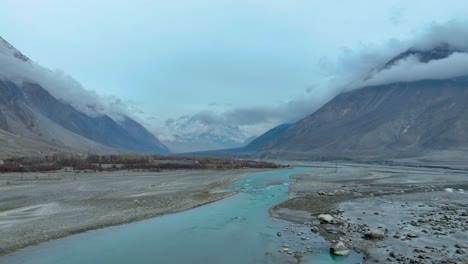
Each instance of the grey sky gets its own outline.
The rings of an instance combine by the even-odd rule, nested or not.
[[[226,0],[147,1],[86,0],[3,0],[0,6],[0,35],[43,66],[53,69],[60,68],[82,83],[84,87],[104,95],[114,95],[131,105],[142,110],[147,121],[155,127],[163,124],[166,119],[207,110],[217,113],[224,112],[233,120],[242,119],[242,112],[246,115],[245,124],[255,133],[281,120],[269,120],[267,114],[262,125],[262,112],[254,110],[286,112],[290,104],[300,104],[288,118],[293,119],[310,111],[326,97],[327,91],[321,90],[330,79],[329,72],[334,70],[348,53],[358,52],[385,44],[394,39],[408,39],[432,23],[467,17],[468,7],[465,1],[453,0],[438,1],[432,0],[419,1],[395,0],[382,1],[364,0],[349,1],[345,0],[318,1],[308,0],[281,1],[277,0],[230,1]]]

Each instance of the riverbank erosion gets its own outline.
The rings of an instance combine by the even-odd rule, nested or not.
[[[238,170],[217,170],[150,172],[123,172],[79,173],[20,173],[0,174],[0,256],[23,247],[89,230],[136,221],[165,214],[178,212],[213,202],[234,194],[233,192],[223,192],[222,189],[245,175],[264,170],[256,169],[242,169]]]
[[[312,224],[305,224],[335,245],[341,241],[346,247],[365,254],[365,263],[467,263],[468,253],[468,171],[459,169],[369,165],[357,164],[338,164],[315,163],[313,170],[293,175],[289,191],[292,198],[271,208],[269,213],[275,217],[291,221]]]

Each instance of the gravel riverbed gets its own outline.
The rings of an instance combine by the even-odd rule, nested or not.
[[[282,219],[303,223],[302,226],[315,230],[330,242],[330,247],[338,245],[343,250],[341,242],[348,248],[364,254],[366,263],[468,263],[468,175],[466,171],[460,170],[425,168],[374,166],[370,165],[342,164],[338,166],[321,164],[310,172],[292,175],[292,183],[289,189],[292,198],[271,208],[269,214]],[[322,215],[332,216],[331,220]],[[320,213],[322,220],[318,221]]]
[[[136,221],[161,215],[185,210],[218,200],[234,194],[230,192],[222,192],[222,188],[235,181],[244,175],[260,171],[253,169],[244,170],[204,171],[133,172],[73,173],[24,173],[0,174],[0,256],[21,248],[49,240],[54,239],[89,230]]]

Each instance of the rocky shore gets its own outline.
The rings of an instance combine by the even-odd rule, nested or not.
[[[463,170],[374,166],[362,166],[351,164],[345,165],[315,168],[311,172],[294,175],[289,194],[294,198],[270,208],[270,214],[283,219],[303,223],[301,228],[309,228],[310,234],[316,232],[330,242],[330,254],[346,256],[350,249],[363,254],[365,263],[468,263],[468,193],[468,175]]]

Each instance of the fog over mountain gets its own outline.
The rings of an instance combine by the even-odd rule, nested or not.
[[[88,90],[72,77],[61,70],[52,71],[38,64],[24,55],[5,40],[0,37],[0,69],[0,79],[7,79],[18,83],[25,82],[31,82],[40,84],[43,87],[52,95],[56,98],[70,104],[78,110],[94,116],[105,114],[118,119],[121,115],[127,115],[132,113],[128,108],[120,99],[111,96],[107,97],[100,95],[92,90]]]
[[[302,95],[294,91],[282,101],[271,101],[268,93],[261,97],[257,96],[256,103],[251,103],[241,106],[224,102],[214,102],[200,111],[201,106],[180,102],[180,107],[192,109],[185,114],[206,125],[227,125],[238,128],[247,137],[257,136],[278,124],[294,122],[313,112],[340,93],[371,85],[382,85],[395,82],[403,82],[430,79],[438,80],[468,75],[467,54],[462,53],[468,48],[464,40],[468,38],[467,20],[456,19],[443,23],[435,22],[414,33],[414,37],[403,39],[390,39],[384,42],[371,43],[364,40],[360,48],[343,48],[336,52],[340,54],[334,59],[325,55],[315,63],[319,73],[311,73],[310,83],[304,83]],[[0,50],[2,72],[0,76],[12,80],[29,80],[39,84],[59,100],[69,103],[79,110],[90,115],[97,116],[104,114],[118,120],[124,115],[130,116],[150,128],[151,132],[161,138],[170,139],[181,133],[166,125],[165,119],[167,113],[162,114],[139,111],[138,103],[128,105],[128,97],[123,100],[113,96],[107,96],[85,87],[61,70],[50,71],[31,60],[19,60],[10,55],[18,52],[15,48]],[[391,67],[384,68],[385,63],[395,55],[412,49],[421,51],[430,50],[441,44],[448,44],[455,52],[442,60],[423,62],[416,55],[407,57]],[[222,63],[231,64],[238,61],[230,61],[230,56],[222,57],[227,60]],[[184,58],[184,63],[196,63]],[[133,88],[139,85],[135,83],[127,86]],[[155,75],[165,75],[165,72],[156,72]],[[219,93],[224,93],[223,88],[219,88]],[[164,89],[164,87],[155,87],[155,89]],[[164,93],[157,97],[166,97]],[[180,116],[173,116],[169,121]],[[172,87],[170,82],[166,87]],[[180,61],[181,57],[173,60]],[[285,85],[284,90],[290,89]],[[312,52],[314,47],[310,46]]]
[[[165,154],[169,153],[168,149],[150,132],[142,125],[130,117],[126,108],[117,101],[101,97],[94,92],[86,90],[72,78],[60,72],[53,72],[32,61],[4,39],[0,37],[0,131],[2,135],[0,143],[0,156],[50,154],[59,152],[104,153],[135,152]]]
[[[390,83],[416,81],[429,79],[436,80],[451,78],[468,75],[468,54],[462,52],[468,50],[468,34],[467,21],[461,20],[452,20],[445,23],[433,23],[415,35],[412,39],[400,40],[392,39],[385,43],[373,45],[363,45],[361,50],[355,50],[343,49],[337,61],[331,61],[325,58],[318,62],[323,70],[324,78],[308,88],[301,97],[275,106],[262,105],[247,107],[234,108],[221,113],[209,112],[201,112],[207,122],[225,122],[243,127],[248,131],[252,126],[266,128],[282,123],[294,122],[315,111],[341,92],[348,91],[371,85],[384,85]],[[405,58],[389,68],[382,68],[394,55],[410,50],[431,50],[443,44],[457,51],[446,58],[439,60],[424,62],[416,55]]]

